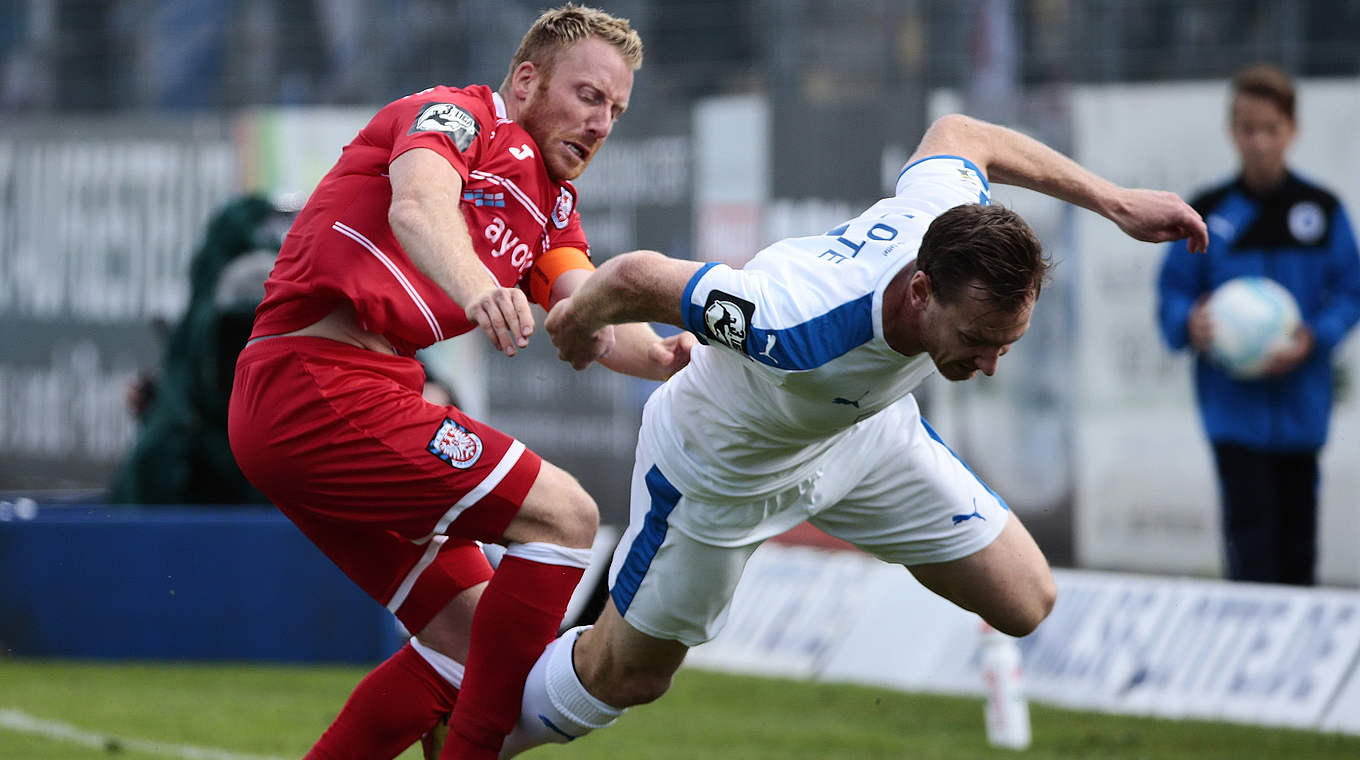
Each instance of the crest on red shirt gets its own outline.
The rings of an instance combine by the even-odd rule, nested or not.
[[[471,432],[451,419],[446,418],[438,431],[427,446],[428,451],[457,469],[468,469],[478,461],[483,451],[483,444],[479,436]]]
[[[564,187],[560,189],[560,194],[555,206],[552,216],[553,223],[559,229],[563,229],[567,226],[574,204],[574,196]]]

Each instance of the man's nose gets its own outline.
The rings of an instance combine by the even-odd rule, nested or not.
[[[994,375],[998,365],[1000,356],[1002,352],[997,350],[991,350],[979,355],[975,357],[975,366],[982,372],[989,377]]]
[[[611,111],[606,107],[602,107],[593,110],[589,119],[587,120],[586,127],[589,132],[598,139],[602,140],[608,137],[612,129],[614,120]]]

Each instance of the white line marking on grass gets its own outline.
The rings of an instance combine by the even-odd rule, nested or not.
[[[100,749],[127,749],[191,760],[282,760],[281,758],[244,754],[218,749],[165,743],[87,731],[66,723],[34,717],[15,709],[0,709],[0,727]]]

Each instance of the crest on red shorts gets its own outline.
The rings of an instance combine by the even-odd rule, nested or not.
[[[455,468],[464,469],[472,467],[479,459],[483,450],[483,443],[479,437],[454,421],[446,418],[438,431],[427,447],[428,451]]]

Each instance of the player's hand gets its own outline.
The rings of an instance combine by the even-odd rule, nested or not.
[[[593,328],[572,310],[573,298],[567,297],[557,302],[549,313],[544,325],[552,342],[557,349],[559,358],[569,363],[574,369],[583,370],[593,362],[608,354],[615,344],[613,325]]]
[[[1187,323],[1188,338],[1192,347],[1199,352],[1203,353],[1208,351],[1213,339],[1213,324],[1207,307],[1208,295],[1206,294],[1198,299],[1190,311]]]
[[[662,339],[651,345],[648,350],[648,359],[660,367],[666,377],[670,377],[689,364],[692,348],[699,343],[697,339],[691,332],[685,331]]]
[[[1110,217],[1128,236],[1146,242],[1163,242],[1186,239],[1189,252],[1202,253],[1207,250],[1208,242],[1207,227],[1198,213],[1173,192],[1137,189],[1127,189],[1122,191],[1116,208]]]
[[[518,348],[526,347],[534,330],[534,321],[527,297],[519,288],[493,287],[479,293],[464,309],[467,318],[482,329],[494,347],[508,356],[514,356]]]
[[[1315,342],[1311,330],[1305,325],[1301,325],[1295,331],[1288,343],[1274,351],[1267,361],[1263,369],[1263,374],[1267,377],[1275,377],[1286,374],[1294,370],[1305,360],[1312,351]]]

